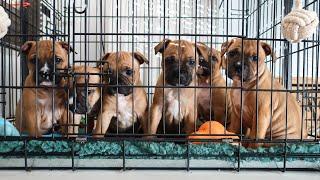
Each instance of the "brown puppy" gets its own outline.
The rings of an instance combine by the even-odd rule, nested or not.
[[[67,115],[65,104],[66,96],[66,91],[62,88],[65,84],[64,78],[59,73],[68,71],[68,52],[72,50],[66,42],[56,42],[53,49],[53,41],[48,40],[38,41],[39,42],[31,41],[26,42],[21,48],[22,53],[27,55],[29,73],[24,84],[25,87],[40,87],[38,88],[24,88],[22,94],[22,99],[18,102],[16,110],[16,121],[15,125],[20,132],[25,132],[34,137],[42,135],[49,132],[58,121],[63,121]],[[55,65],[55,71],[53,70]]]
[[[272,81],[272,74],[267,68],[264,61],[267,56],[273,54],[270,46],[263,42],[258,42],[254,40],[243,40],[243,47],[242,44],[242,39],[236,38],[222,44],[222,55],[226,54],[226,62],[228,67],[227,76],[233,80],[233,87],[241,87],[241,79],[243,79],[243,88],[242,95],[243,101],[241,106],[241,90],[239,89],[232,89],[231,92],[232,114],[230,127],[228,129],[233,132],[238,133],[240,132],[240,116],[241,108],[242,106],[243,116],[243,128],[250,129],[249,138],[252,139],[263,139],[267,138],[278,139],[292,139],[307,138],[305,127],[302,127],[302,119],[299,105],[292,94],[283,92],[276,91],[272,92],[272,103],[271,100],[271,91],[258,91],[257,96],[255,91],[251,91],[249,90],[264,89],[285,90],[277,81]],[[253,143],[248,145],[251,147],[256,147],[262,144]],[[286,109],[288,110],[287,117],[286,116]],[[287,130],[286,127],[286,117],[287,119]],[[257,104],[258,109],[255,108]],[[242,56],[244,61],[242,62]]]
[[[145,90],[141,87],[133,87],[142,85],[140,78],[140,65],[144,63],[148,63],[148,61],[141,53],[137,52],[132,53],[126,52],[116,52],[114,53],[108,53],[103,57],[104,63],[103,71],[107,74],[104,78],[104,83],[106,83],[107,87],[103,89],[102,106],[102,110],[98,117],[96,126],[93,132],[93,137],[103,137],[107,131],[112,132],[127,132],[134,129],[136,122],[139,122],[145,132],[146,126],[144,116],[147,109],[147,96]]]
[[[155,92],[151,109],[151,123],[149,131],[150,134],[156,134],[160,120],[164,120],[166,125],[166,132],[174,131],[173,133],[177,132],[179,122],[183,123],[182,131],[189,134],[195,131],[195,121],[197,118],[197,113],[196,92],[194,88],[188,88],[187,86],[196,86],[196,68],[199,62],[199,58],[202,57],[208,60],[209,54],[209,48],[206,46],[200,43],[196,45],[191,42],[183,40],[177,40],[173,41],[166,38],[155,47],[155,51],[156,55],[159,51],[162,55],[162,60],[161,64],[162,70],[157,82],[156,86],[172,86],[169,88],[155,88]],[[163,117],[163,111],[165,117]]]
[[[73,66],[73,72],[75,75],[74,79],[72,78],[69,79],[69,109],[68,130],[68,134],[72,134],[77,135],[79,127],[81,118],[84,114],[87,114],[87,131],[89,134],[92,130],[94,125],[94,119],[98,114],[100,109],[100,105],[99,101],[100,97],[100,87],[98,87],[100,80],[100,69],[88,66]]]
[[[224,68],[222,63],[221,56],[220,52],[212,48],[210,55],[209,61],[203,58],[200,59],[199,66],[197,71],[198,79],[198,86],[205,86],[220,87],[218,88],[211,88],[211,102],[210,99],[210,88],[200,88],[196,91],[198,91],[198,114],[200,119],[207,120],[214,120],[220,122],[221,124],[225,124],[226,118],[230,117],[225,114],[230,112],[230,110],[226,111],[226,107],[229,107],[230,101],[229,95],[229,91],[221,87],[226,87],[226,82],[221,73],[221,69]],[[230,123],[227,120],[226,124]],[[209,115],[211,111],[211,116]]]

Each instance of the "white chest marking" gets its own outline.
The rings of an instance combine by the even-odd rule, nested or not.
[[[52,128],[52,124],[56,124],[59,119],[61,118],[62,114],[61,114],[62,112],[60,108],[61,107],[55,106],[53,112],[53,105],[51,101],[47,99],[38,99],[38,103],[42,106],[44,107],[41,112],[41,119],[40,128],[45,132],[48,130]]]
[[[117,116],[119,123],[119,127],[125,129],[131,127],[136,121],[137,120],[135,112],[132,109],[132,104],[127,101],[125,96],[121,95],[118,95],[118,109],[117,107],[118,112]]]
[[[166,115],[172,114],[174,121],[175,124],[178,124],[180,119],[181,121],[183,117],[182,106],[181,100],[183,100],[180,97],[180,102],[179,104],[178,92],[177,90],[171,89],[166,93]],[[180,112],[180,116],[179,114]]]

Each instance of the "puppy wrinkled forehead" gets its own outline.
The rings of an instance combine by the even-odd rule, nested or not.
[[[178,41],[173,41],[168,44],[168,49],[167,47],[165,53],[169,55],[182,55],[195,56],[195,52],[196,53],[194,45],[192,43],[185,41],[182,40]]]
[[[186,46],[183,44],[175,42],[170,42],[169,45],[176,46],[178,48],[180,48],[184,49]]]
[[[258,51],[263,51],[263,50],[260,44],[259,46],[258,43],[256,40],[243,40],[243,43],[241,39],[237,39],[233,44],[230,49],[229,51],[236,49],[240,52],[244,52],[242,53],[251,55],[256,54],[257,54]]]
[[[60,45],[56,42],[54,47],[53,45],[53,42],[51,41],[40,41],[32,47],[30,51],[29,56],[32,57],[37,56],[43,58],[43,59],[48,58],[52,58],[54,54],[62,54],[59,52],[62,52]]]
[[[92,67],[88,66],[76,66],[73,68],[73,72],[76,73],[75,78],[76,82],[79,83],[86,83],[84,82],[93,83],[99,83],[100,81],[100,75],[99,77],[100,70],[97,68]]]
[[[110,66],[115,68],[117,66],[125,66],[132,67],[134,65],[135,66],[139,66],[135,59],[132,55],[131,53],[127,52],[114,52],[116,53],[111,53],[107,59],[107,63],[105,63],[105,67],[106,67]],[[133,61],[133,64],[132,63]]]

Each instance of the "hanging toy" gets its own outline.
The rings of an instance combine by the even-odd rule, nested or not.
[[[308,38],[309,37],[315,32],[319,22],[319,20],[316,12],[310,11],[303,9],[302,8],[301,0],[295,0],[295,9],[290,12],[289,14],[284,17],[281,23],[283,36],[289,41],[292,43],[297,43],[304,39]]]
[[[2,6],[0,6],[0,39],[4,37],[7,33],[8,32],[8,28],[11,24],[11,20],[9,18],[8,14],[7,14]]]

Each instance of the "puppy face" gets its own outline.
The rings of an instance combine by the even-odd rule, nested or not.
[[[208,55],[209,49],[203,44],[199,44],[195,45],[194,43],[188,41],[182,40],[177,40],[173,41],[168,39],[166,39],[161,42],[155,47],[155,53],[157,54],[158,52],[162,53],[162,63],[161,63],[165,78],[165,82],[173,86],[188,86],[192,82],[195,77],[195,68],[198,66],[200,57],[208,59]]]
[[[90,113],[93,107],[100,97],[100,92],[99,87],[96,86],[100,83],[100,75],[99,77],[100,70],[97,68],[81,66],[75,66],[73,69],[75,76],[74,80],[75,84],[73,85],[71,78],[69,84],[70,82],[69,105],[69,109],[73,112],[80,114]],[[75,100],[76,102],[73,101]]]
[[[122,94],[126,96],[132,93],[134,87],[129,86],[137,85],[140,81],[140,65],[144,63],[148,63],[148,60],[139,52],[129,53],[131,52],[116,52],[112,53],[106,53],[102,59],[104,62],[103,70],[106,75],[104,77],[104,82],[108,85],[112,85],[107,87],[107,93],[113,95],[117,93]]]
[[[220,74],[220,71],[222,67],[222,59],[220,51],[213,49],[212,49],[209,55],[209,59],[204,58],[200,58],[199,65],[197,70],[197,74],[200,79],[209,79],[211,74],[213,75]]]
[[[259,68],[259,72],[263,72],[265,65],[264,60],[268,55],[272,54],[271,46],[263,42],[259,42],[259,43],[255,40],[243,40],[243,47],[242,45],[242,41],[239,37],[226,42],[222,44],[222,57],[225,53],[226,57],[226,61],[225,62],[228,69],[226,72],[229,78],[236,80],[241,80],[242,77],[244,82],[248,82],[255,79]],[[242,61],[242,56],[243,58],[243,64]],[[258,64],[258,69],[256,68]]]
[[[34,82],[38,85],[49,86],[56,85],[60,83],[62,79],[62,76],[58,74],[66,71],[68,67],[68,52],[73,50],[64,42],[55,42],[55,44],[53,47],[53,41],[49,40],[43,40],[38,42],[34,41],[29,41],[22,45],[21,50],[27,56],[29,73],[33,73],[33,78]],[[55,70],[54,68],[55,65]]]

